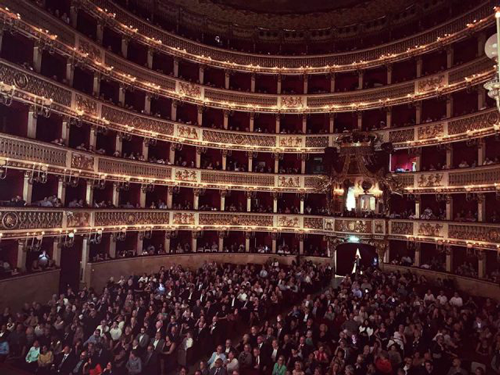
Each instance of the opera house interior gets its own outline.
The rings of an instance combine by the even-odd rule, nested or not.
[[[493,0],[29,0],[0,0],[0,375],[479,375],[500,374],[500,6]]]

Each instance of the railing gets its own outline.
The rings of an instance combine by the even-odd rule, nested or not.
[[[429,193],[434,194],[464,192],[500,192],[500,165],[489,165],[470,168],[443,170],[425,172],[403,173],[394,174],[394,176],[403,186],[405,191],[410,193],[421,194]]]
[[[15,88],[9,95],[15,100],[31,104],[39,108],[50,98],[54,101],[49,103],[48,108],[62,115],[85,121],[91,124],[137,135],[137,136],[204,147],[249,151],[260,151],[282,153],[313,153],[323,152],[325,148],[333,146],[339,134],[313,135],[266,134],[250,132],[240,132],[211,129],[164,120],[155,117],[143,115],[104,103],[25,69],[4,61],[0,61],[0,81]],[[494,134],[498,129],[499,116],[497,110],[491,109],[472,114],[434,123],[429,123],[405,128],[387,129],[376,131],[382,141],[394,143],[395,148],[407,148],[451,142]]]
[[[244,53],[207,46],[166,32],[135,16],[106,0],[85,0],[79,3],[89,13],[119,33],[135,39],[153,49],[168,54],[184,58],[201,64],[233,70],[274,74],[279,73],[295,74],[349,71],[384,65],[438,49],[450,43],[469,37],[471,30],[480,30],[493,24],[494,20],[491,2],[487,1],[468,13],[446,23],[416,35],[373,48],[357,51],[338,54],[307,56],[270,56]]]
[[[413,81],[376,88],[347,93],[299,95],[278,95],[247,93],[207,87],[168,77],[143,68],[107,52],[90,40],[70,29],[67,33],[75,33],[74,37],[59,38],[41,31],[37,23],[29,24],[19,20],[14,14],[4,12],[4,17],[13,21],[8,26],[25,35],[58,50],[62,54],[83,63],[95,72],[116,80],[126,87],[132,85],[151,95],[159,95],[172,99],[208,107],[251,112],[280,113],[319,113],[360,111],[407,103],[447,94],[468,87],[486,82],[494,71],[490,60],[485,57],[449,70]],[[60,27],[70,27],[55,19],[50,19],[46,22],[57,22]],[[74,40],[73,44],[65,44],[62,40]]]
[[[101,230],[105,232],[158,230],[225,231],[262,232],[280,232],[302,234],[317,234],[341,237],[356,236],[363,239],[386,238],[464,246],[471,245],[477,248],[496,249],[500,248],[500,224],[437,221],[364,218],[352,218],[285,214],[263,214],[247,212],[238,213],[234,212],[176,211],[140,209],[136,210],[120,209],[66,209],[8,208],[0,208],[0,232],[4,238],[13,238],[38,235],[41,231],[46,236],[64,236],[71,231],[81,235]]]

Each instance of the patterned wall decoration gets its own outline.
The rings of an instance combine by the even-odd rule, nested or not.
[[[94,170],[94,157],[88,155],[76,153],[72,153],[71,163],[71,167],[76,169],[80,169],[92,171]]]
[[[413,128],[409,129],[407,129],[395,131],[390,131],[389,134],[389,142],[398,143],[409,141],[414,141],[415,137],[415,133]]]
[[[231,133],[219,131],[209,130],[203,129],[203,141],[210,142],[222,144],[245,145],[267,147],[271,148],[276,146],[276,136],[266,135],[249,134],[239,133]]]
[[[178,225],[194,225],[195,223],[195,214],[191,213],[174,213],[172,223]]]
[[[365,233],[367,234],[372,232],[372,222],[364,220],[349,220],[335,219],[335,232],[346,232]]]
[[[498,124],[500,119],[500,115],[496,109],[494,110],[490,110],[477,114],[470,116],[465,117],[457,120],[453,120],[448,123],[448,135],[455,135],[465,133],[469,130],[471,131],[476,130],[484,129],[493,127],[493,125]]]
[[[403,188],[408,187],[413,187],[414,185],[414,175],[412,174],[398,173],[400,174],[395,174],[393,175],[396,180]]]
[[[85,112],[85,113],[93,116],[97,116],[98,114],[98,105],[96,101],[89,98],[89,97],[82,95],[78,93],[75,93],[75,98],[76,110],[80,110]]]
[[[442,237],[442,235],[441,230],[445,227],[441,224],[437,223],[419,223],[418,226],[418,235],[420,236],[433,237]]]
[[[152,163],[145,164],[145,163],[131,161],[126,159],[116,159],[99,157],[98,162],[98,172],[101,173],[130,176],[136,176],[161,179],[172,179],[172,166],[156,165]]]
[[[87,227],[91,225],[91,213],[88,211],[66,211],[67,228],[68,227],[72,228],[83,227]]]
[[[102,62],[103,59],[101,50],[95,45],[95,43],[83,38],[81,35],[76,34],[77,38],[76,39],[77,48],[80,52],[88,54],[88,57],[93,60],[96,61]]]
[[[49,164],[49,165],[60,166],[66,166],[66,157],[67,151],[52,147],[45,146],[37,143],[26,141],[12,137],[0,135],[0,155],[6,157],[17,159]]]
[[[418,140],[425,140],[434,138],[444,136],[445,133],[444,128],[444,124],[442,123],[438,123],[440,124],[436,124],[427,126],[422,126],[417,128],[417,136]]]
[[[191,97],[198,98],[198,99],[202,97],[202,90],[201,86],[197,85],[187,82],[180,82],[179,80],[178,85],[178,93],[182,95],[185,95]]]
[[[417,183],[418,187],[438,187],[443,186],[443,181],[444,173],[433,173],[431,174],[420,174],[418,178]]]
[[[197,174],[195,170],[175,170],[175,180],[179,181],[192,182],[197,182]]]
[[[102,107],[102,117],[107,119],[108,121],[123,125],[131,126],[135,128],[172,136],[174,135],[174,124],[163,121],[157,120],[143,116],[136,115],[132,113],[128,112],[104,105]]]
[[[275,183],[274,176],[270,175],[251,173],[229,173],[231,172],[222,173],[206,171],[201,170],[201,182],[209,184],[225,184],[245,186],[260,187],[274,187]]]
[[[100,226],[104,227],[108,226],[135,225],[156,225],[169,224],[169,212],[159,211],[95,211],[95,226]]]
[[[278,227],[295,228],[299,228],[300,226],[300,222],[298,217],[291,217],[281,216],[277,218]]]
[[[213,214],[199,213],[199,225],[214,226],[232,226],[255,227],[273,227],[273,215],[230,214],[231,213],[223,214]]]
[[[494,184],[500,182],[500,167],[486,168],[482,167],[475,170],[471,170],[464,172],[449,172],[448,182],[448,186],[458,186],[475,185],[479,185]]]
[[[329,137],[327,136],[307,136],[306,139],[306,147],[311,148],[324,148],[329,146]]]
[[[4,230],[9,231],[13,230],[34,229],[43,229],[62,228],[63,211],[51,211],[25,210],[17,207],[16,210],[0,210],[0,230]]]
[[[324,225],[324,220],[323,218],[309,217],[304,217],[303,222],[304,228],[311,229],[315,229],[322,230]]]
[[[450,224],[448,227],[448,238],[469,241],[475,241],[496,243],[499,244],[500,242],[500,227],[496,227],[476,225],[462,225]]]
[[[281,99],[281,107],[294,108],[302,108],[304,105],[303,97],[299,96],[282,96]]]
[[[397,235],[413,235],[414,222],[404,222],[392,221],[391,224],[391,230],[390,234]]]
[[[435,90],[444,87],[447,83],[447,75],[445,74],[441,74],[437,75],[422,79],[416,82],[416,91],[420,93]]]
[[[301,147],[303,142],[303,137],[297,136],[287,136],[285,137],[279,137],[279,147]]]
[[[300,183],[300,177],[298,176],[278,176],[278,187],[293,188],[299,188],[301,184]]]
[[[198,132],[196,128],[187,126],[177,125],[177,130],[178,136],[186,139],[193,140],[198,140],[199,138]]]

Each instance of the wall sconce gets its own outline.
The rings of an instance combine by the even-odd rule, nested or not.
[[[63,186],[66,187],[77,187],[79,183],[79,173],[64,169],[64,170],[62,178]]]
[[[119,138],[124,141],[131,141],[132,139],[132,134],[125,132],[120,132],[119,134]]]
[[[122,228],[119,232],[115,232],[111,234],[112,239],[116,242],[117,241],[124,241],[126,238],[127,233],[127,229],[126,228]]]
[[[40,250],[42,245],[44,232],[43,231],[40,235],[29,238],[26,238],[25,243],[25,247],[26,251],[38,251]]]
[[[91,232],[89,236],[89,242],[90,244],[94,244],[96,245],[101,243],[102,241],[103,230],[101,229],[100,229],[95,232]]]
[[[41,115],[45,117],[45,118],[49,118],[51,114],[51,112],[53,100],[48,98],[42,97],[37,97],[32,105],[33,111],[37,115]]]
[[[4,180],[7,176],[8,167],[8,159],[0,158],[0,180]]]
[[[31,186],[34,183],[38,183],[45,184],[47,181],[48,175],[47,170],[47,166],[44,166],[40,164],[37,165],[35,163],[30,171],[25,172],[25,174],[28,178],[28,182]]]
[[[148,228],[147,230],[143,231],[139,231],[138,236],[139,234],[139,239],[142,240],[146,239],[150,239],[152,238],[152,234],[153,232],[152,228]]]
[[[120,182],[116,183],[116,190],[117,192],[124,191],[129,191],[130,187],[130,185],[129,181],[123,181],[125,182]]]
[[[151,182],[147,182],[149,183],[145,183],[141,184],[141,190],[143,193],[152,192],[154,191],[155,187],[155,185]]]
[[[0,102],[4,105],[9,107],[12,103],[15,90],[15,86],[6,84],[2,81],[0,83]]]
[[[60,236],[61,241],[60,241],[62,246],[66,248],[70,248],[74,246],[75,236],[75,231],[72,231]]]
[[[92,187],[92,189],[104,190],[106,185],[106,174],[102,175],[100,174],[98,179],[89,180]]]

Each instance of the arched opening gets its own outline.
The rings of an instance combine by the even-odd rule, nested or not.
[[[361,243],[350,242],[341,244],[336,247],[336,274],[344,276],[352,273],[354,268],[356,257],[358,254],[359,258],[359,266],[363,269],[378,264],[378,259],[375,246]]]

